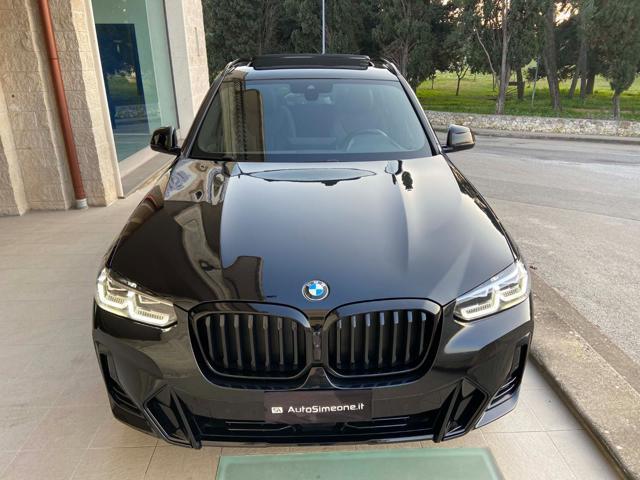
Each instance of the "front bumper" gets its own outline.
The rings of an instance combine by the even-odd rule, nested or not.
[[[264,413],[264,389],[230,387],[214,383],[202,372],[194,354],[188,326],[188,313],[178,309],[178,323],[166,330],[133,322],[95,307],[93,336],[113,412],[117,418],[133,427],[164,439],[171,443],[198,448],[203,444],[278,444],[367,443],[426,440],[440,441],[458,437],[507,413],[515,407],[533,330],[531,301],[476,322],[464,323],[453,320],[451,305],[443,308],[438,346],[427,371],[421,377],[402,383],[371,385],[336,385],[321,365],[309,369],[306,381],[294,390],[368,388],[372,395],[372,417],[370,421],[328,424],[294,425],[266,423]]]

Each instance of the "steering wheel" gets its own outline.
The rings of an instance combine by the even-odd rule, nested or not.
[[[347,135],[341,143],[344,150],[347,151],[351,148],[353,140],[358,136],[367,135],[374,135],[383,136],[388,142],[392,144],[399,149],[402,149],[402,147],[389,137],[387,133],[379,129],[361,129],[352,132]]]

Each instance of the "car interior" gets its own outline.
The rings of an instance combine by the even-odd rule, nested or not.
[[[425,147],[426,136],[407,96],[399,83],[387,81],[350,81],[331,79],[297,79],[285,81],[271,80],[247,82],[240,87],[237,81],[223,83],[206,116],[197,139],[197,148],[204,153],[217,154],[251,153],[254,148],[265,154],[317,153],[322,154],[404,152],[415,151]],[[261,122],[249,117],[261,116]],[[234,89],[230,96],[226,89]],[[250,104],[259,101],[259,106]]]

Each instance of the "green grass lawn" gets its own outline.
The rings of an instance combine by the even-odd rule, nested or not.
[[[143,103],[143,97],[138,93],[136,82],[124,76],[115,74],[109,76],[108,85],[109,90],[112,100],[117,104],[127,105]]]
[[[606,79],[597,76],[593,95],[582,102],[579,97],[579,88],[572,100],[566,97],[570,86],[570,80],[560,84],[563,110],[559,116],[551,108],[548,88],[546,78],[539,80],[536,87],[535,102],[531,104],[533,82],[527,83],[524,100],[518,102],[515,87],[510,87],[505,110],[505,114],[539,116],[608,119],[612,118],[611,89]],[[437,74],[433,87],[430,81],[422,83],[417,90],[417,94],[423,106],[429,110],[489,114],[495,113],[495,105],[498,91],[492,89],[492,80],[490,75],[468,75],[461,83],[459,96],[455,96],[456,84],[456,75],[446,72]],[[638,78],[629,90],[621,95],[621,113],[624,120],[640,121],[640,78]]]

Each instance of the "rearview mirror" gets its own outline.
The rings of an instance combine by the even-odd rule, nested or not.
[[[178,145],[176,130],[171,126],[167,126],[165,127],[161,127],[155,130],[151,136],[150,145],[151,149],[163,153],[173,154],[177,155],[182,151]]]
[[[446,146],[444,148],[444,152],[451,152],[473,148],[475,145],[475,136],[469,127],[457,125],[450,125],[448,129]]]

